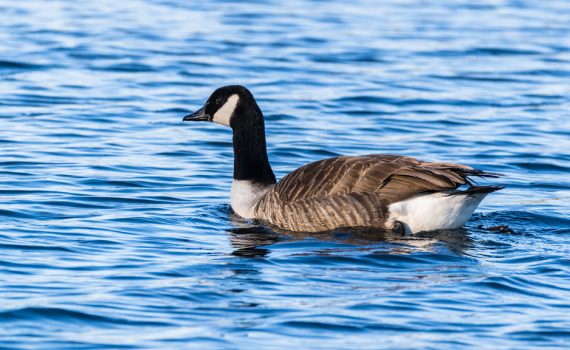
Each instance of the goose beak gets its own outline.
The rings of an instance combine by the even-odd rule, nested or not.
[[[187,115],[183,118],[183,121],[210,121],[210,117],[209,115],[205,113],[205,107],[203,107],[191,114]]]

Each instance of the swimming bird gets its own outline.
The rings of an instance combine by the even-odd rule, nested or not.
[[[357,228],[396,230],[408,234],[424,231],[459,228],[466,223],[476,208],[487,195],[502,188],[498,186],[476,186],[469,177],[497,177],[498,174],[483,171],[464,165],[441,162],[427,162],[405,156],[378,154],[359,156],[343,156],[312,162],[295,170],[277,182],[268,159],[263,115],[252,93],[244,86],[232,85],[219,88],[213,92],[202,108],[184,117],[183,121],[208,121],[230,127],[233,131],[234,167],[230,201],[232,210],[243,218],[261,220],[285,230],[312,232]]]

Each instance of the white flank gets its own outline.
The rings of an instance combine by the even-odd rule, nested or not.
[[[239,96],[236,94],[232,94],[227,100],[224,104],[214,115],[212,121],[221,125],[230,126],[230,119],[239,101]]]
[[[247,180],[233,180],[231,192],[231,206],[235,213],[240,216],[247,219],[254,219],[254,208],[261,198],[273,185],[265,186],[253,183]]]
[[[469,195],[461,194],[451,195],[448,193],[441,192],[417,196],[404,201],[394,203],[389,206],[390,215],[388,219],[388,223],[396,221],[403,223],[407,234],[413,234],[422,231],[426,231],[442,229],[454,229],[462,227],[468,220],[474,211],[488,193],[480,193]]]

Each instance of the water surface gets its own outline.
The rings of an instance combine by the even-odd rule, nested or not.
[[[1,347],[8,349],[234,348],[429,348],[433,349],[563,347],[570,343],[570,116],[570,4],[565,1],[350,1],[242,1],[191,2],[174,0],[77,1],[2,1],[0,7],[0,328]],[[279,178],[307,162],[337,155],[396,153],[432,160],[459,162],[506,175],[493,183],[507,187],[486,200],[464,230],[425,234],[412,239],[382,239],[354,233],[284,236],[233,217],[228,207],[232,164],[231,131],[215,125],[182,123],[180,117],[198,107],[216,87],[238,83],[251,88],[266,116],[270,160]],[[509,229],[489,231],[484,229],[505,224]]]

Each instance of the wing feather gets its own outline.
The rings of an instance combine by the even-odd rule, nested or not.
[[[470,184],[469,176],[494,177],[498,174],[488,173],[464,165],[442,162],[423,162],[411,157],[388,155],[368,155],[366,156],[350,157],[346,156],[326,159],[308,164],[294,171],[286,176],[273,187],[270,195],[277,198],[283,203],[292,203],[298,201],[304,201],[327,196],[340,196],[357,193],[373,193],[390,203],[406,199],[423,192],[451,190],[465,184]]]

